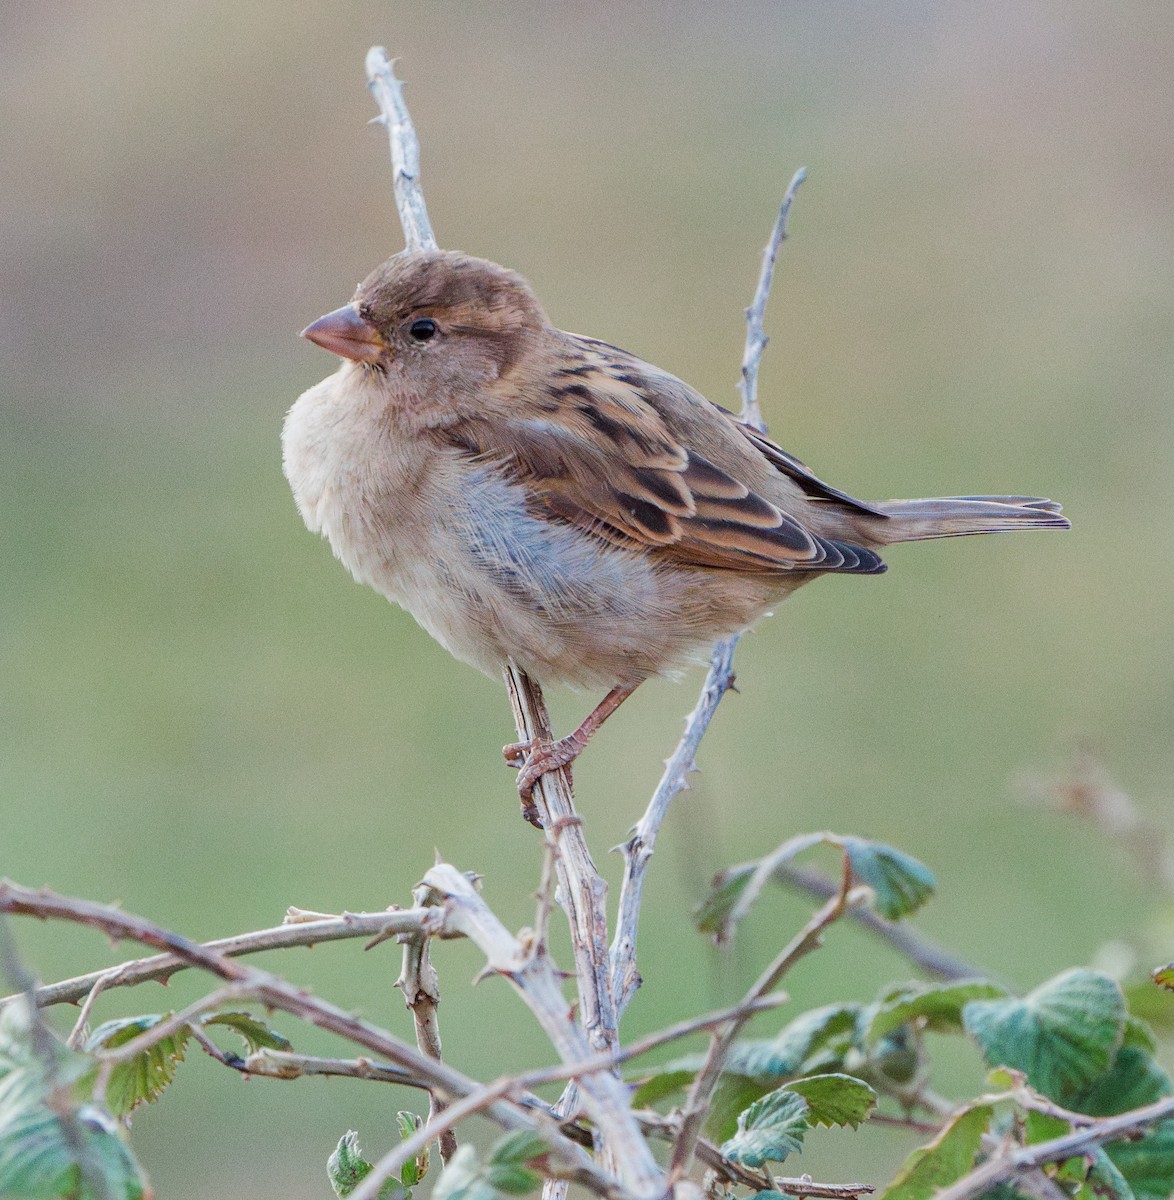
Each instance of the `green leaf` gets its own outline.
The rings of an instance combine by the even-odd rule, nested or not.
[[[1029,1144],[1036,1144],[1066,1135],[1073,1129],[1069,1122],[1061,1118],[1030,1109],[1026,1114],[1024,1123],[1025,1129],[1025,1141]]]
[[[63,1118],[49,1106],[47,1093],[42,1090],[40,1102],[18,1106],[5,1106],[0,1113],[0,1196],[10,1200],[96,1200],[102,1193],[95,1177],[102,1179],[108,1200],[141,1200],[149,1193],[146,1177],[123,1141],[112,1119],[95,1106],[83,1106],[75,1111],[74,1129],[79,1131],[89,1172],[84,1173]]]
[[[1157,1050],[1157,1040],[1148,1023],[1132,1013],[1128,1013],[1123,1036],[1122,1047],[1134,1047],[1152,1053]]]
[[[762,870],[769,880],[783,866],[804,851],[829,839],[829,835],[822,833],[811,833],[789,839],[769,854],[754,862],[738,865],[720,873],[713,880],[710,893],[695,910],[694,917],[700,931],[711,933],[719,943],[728,940],[734,932],[734,912],[753,876]]]
[[[712,881],[710,891],[693,912],[694,922],[700,932],[712,935],[719,940],[723,938],[727,919],[741,896],[757,864],[751,863],[727,869],[716,875]]]
[[[254,1054],[262,1048],[289,1052],[293,1048],[291,1042],[281,1034],[271,1028],[247,1011],[229,1011],[215,1013],[203,1018],[201,1024],[206,1025],[225,1025],[235,1030],[244,1041],[249,1052]]]
[[[934,1193],[959,1179],[973,1167],[982,1137],[989,1125],[993,1111],[991,1105],[981,1105],[964,1110],[953,1118],[929,1144],[914,1151],[882,1194],[879,1200],[928,1200]]]
[[[721,1143],[735,1136],[741,1114],[762,1097],[773,1090],[776,1085],[735,1073],[723,1073],[714,1092],[709,1111],[703,1126],[706,1136],[712,1141]]]
[[[147,1047],[130,1060],[115,1067],[111,1073],[106,1090],[106,1103],[116,1116],[125,1116],[141,1103],[153,1101],[159,1097],[174,1078],[179,1063],[183,1061],[190,1030],[185,1026]],[[86,1038],[85,1049],[91,1053],[113,1049],[124,1045],[168,1019],[173,1014],[146,1014],[134,1017],[114,1019],[99,1026]]]
[[[327,1164],[327,1175],[335,1195],[341,1200],[351,1194],[373,1169],[373,1165],[364,1158],[359,1146],[357,1131],[348,1131],[340,1139]],[[380,1200],[391,1200],[395,1197],[404,1195],[404,1189],[393,1179],[385,1182],[379,1193]]]
[[[424,1151],[402,1165],[400,1173],[401,1183],[409,1189],[417,1185],[427,1173],[430,1157],[429,1150],[426,1146]],[[423,1125],[423,1119],[416,1113],[409,1110],[402,1110],[397,1113],[396,1119],[401,1142],[405,1141],[414,1135]]]
[[[857,1004],[823,1006],[806,1012],[792,1020],[769,1044],[777,1062],[776,1077],[816,1071],[834,1070],[843,1064],[844,1057],[854,1044],[858,1019],[863,1007]]]
[[[542,1176],[526,1167],[518,1165],[497,1165],[489,1164],[485,1171],[485,1179],[489,1186],[501,1192],[513,1195],[525,1195],[537,1189],[543,1182]]]
[[[794,1092],[778,1089],[757,1100],[739,1116],[735,1135],[721,1146],[722,1155],[751,1168],[758,1168],[768,1161],[783,1162],[790,1153],[800,1149],[809,1126],[807,1119],[808,1105],[805,1099]]]
[[[962,1008],[972,1000],[991,999],[1008,996],[1005,988],[985,980],[974,979],[941,984],[911,984],[890,993],[876,1007],[866,1035],[869,1041],[874,1041],[904,1024],[916,1022],[925,1028],[938,1032],[959,1032],[962,1028]]]
[[[1071,1093],[1086,1086],[1108,1069],[1123,1038],[1125,1019],[1124,999],[1117,983],[1104,974],[1084,969],[1073,969],[1046,982],[1023,999],[973,1000],[963,1007],[963,1026],[976,1040],[989,1066],[1005,1065],[1024,1072],[1033,1087],[1055,1100],[1065,1102]]]
[[[341,1200],[351,1193],[373,1168],[372,1164],[363,1158],[359,1145],[357,1132],[352,1130],[345,1133],[340,1139],[327,1164],[327,1176],[336,1196]]]
[[[522,1164],[543,1156],[549,1153],[550,1147],[545,1138],[537,1131],[526,1129],[519,1129],[507,1133],[494,1144],[490,1152],[489,1164]]]
[[[1077,1111],[1095,1116],[1111,1116],[1150,1104],[1174,1092],[1170,1077],[1148,1052],[1133,1046],[1123,1046],[1118,1052],[1111,1068],[1072,1098],[1069,1106]]]
[[[1174,990],[1174,962],[1153,970],[1153,976],[1154,982],[1160,986],[1169,990]]]
[[[879,914],[890,920],[896,920],[915,912],[932,894],[936,885],[933,874],[917,860],[884,844],[855,837],[832,837],[830,841],[841,846],[847,856],[855,881],[871,887],[875,895],[874,907]]]
[[[794,1080],[785,1085],[785,1090],[802,1096],[808,1104],[806,1119],[809,1126],[850,1126],[856,1129],[861,1122],[867,1119],[877,1102],[877,1094],[868,1084],[854,1077],[840,1073],[830,1073]]]
[[[1104,1148],[1107,1155],[1125,1178],[1137,1200],[1168,1200],[1174,1190],[1174,1120],[1167,1120],[1157,1124],[1143,1137],[1135,1141],[1117,1141],[1109,1144]]]
[[[661,1100],[681,1092],[693,1081],[699,1067],[685,1068],[669,1066],[657,1073],[644,1078],[639,1084],[633,1096],[632,1103],[634,1108],[648,1108]]]
[[[524,1195],[538,1188],[542,1182],[542,1176],[526,1167],[527,1162],[543,1156],[549,1152],[549,1145],[541,1135],[532,1130],[515,1130],[506,1134],[495,1143],[491,1150],[485,1176],[488,1183],[497,1190],[512,1195]]]

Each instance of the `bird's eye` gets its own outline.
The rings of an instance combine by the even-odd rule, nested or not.
[[[408,330],[409,334],[414,341],[422,343],[430,340],[437,333],[438,329],[436,322],[429,318],[422,318],[412,322]]]

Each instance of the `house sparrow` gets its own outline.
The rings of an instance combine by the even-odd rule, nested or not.
[[[1069,524],[1051,500],[1016,495],[862,502],[822,482],[803,463],[674,376],[613,345],[556,329],[522,276],[495,264],[452,251],[412,251],[391,257],[358,286],[352,302],[311,323],[302,335],[344,360],[338,371],[303,394],[288,412],[283,429],[284,471],[305,524],[324,535],[352,575],[402,606],[453,655],[493,675],[512,663],[541,682],[609,690],[605,699],[576,732],[557,742],[506,747],[525,807],[538,776],[573,760],[599,725],[644,679],[703,658],[714,641],[744,629],[792,591],[824,573],[877,574],[886,569],[876,549],[896,542]]]

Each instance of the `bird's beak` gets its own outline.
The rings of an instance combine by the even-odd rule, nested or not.
[[[375,362],[385,356],[388,346],[375,326],[365,319],[354,305],[350,304],[326,314],[301,331],[301,335],[326,350],[348,360],[369,363]]]

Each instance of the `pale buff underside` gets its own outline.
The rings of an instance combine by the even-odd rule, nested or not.
[[[744,629],[811,574],[765,577],[659,563],[651,556],[611,546],[565,524],[530,516],[523,489],[490,466],[472,464],[455,450],[439,450],[401,436],[388,412],[386,393],[367,385],[363,372],[349,364],[303,394],[288,413],[283,430],[284,471],[306,525],[327,538],[335,554],[354,576],[403,607],[454,656],[496,676],[510,659],[542,682],[597,689],[636,682],[702,657],[716,638]]]

